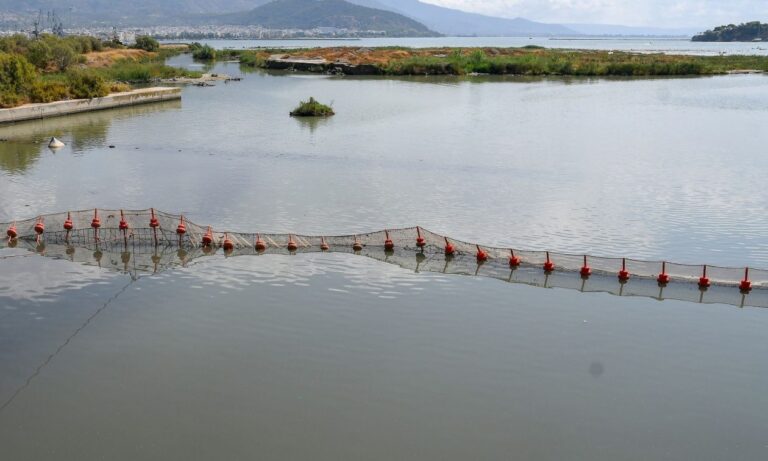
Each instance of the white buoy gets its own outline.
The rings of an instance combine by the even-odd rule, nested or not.
[[[52,137],[48,145],[48,147],[53,148],[61,148],[65,146],[65,144],[61,141],[56,138],[57,137]]]

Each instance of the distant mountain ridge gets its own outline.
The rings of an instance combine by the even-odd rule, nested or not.
[[[271,29],[301,29],[330,28],[347,29],[363,31],[384,31],[389,36],[434,36],[439,35],[417,21],[395,12],[371,8],[351,3],[345,0],[273,0],[249,11],[218,16],[212,18],[216,23],[234,25],[256,25]]]
[[[536,22],[521,18],[512,19],[495,17],[442,7],[415,0],[350,0],[351,2],[370,7],[390,10],[404,15],[422,23],[431,29],[445,35],[474,36],[524,36],[535,35],[539,36],[566,35],[576,35],[576,32],[562,25]]]

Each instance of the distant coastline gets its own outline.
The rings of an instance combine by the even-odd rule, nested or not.
[[[764,24],[757,21],[745,23],[738,25],[731,24],[717,27],[714,29],[703,32],[694,36],[691,41],[704,42],[759,42],[768,41],[768,24]]]

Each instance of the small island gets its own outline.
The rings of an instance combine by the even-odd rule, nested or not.
[[[764,24],[756,21],[735,25],[734,24],[719,26],[714,29],[703,32],[693,37],[691,41],[706,42],[751,42],[768,41],[768,24]]]
[[[298,107],[290,112],[290,116],[301,117],[327,117],[335,114],[332,108],[319,102],[312,97],[310,97],[308,101],[301,101]]]

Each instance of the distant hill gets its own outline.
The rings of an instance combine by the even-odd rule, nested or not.
[[[718,27],[696,35],[692,39],[693,41],[708,42],[730,42],[739,41],[743,42],[760,41],[768,41],[768,24],[763,24],[757,21],[737,25],[731,24]]]
[[[274,0],[247,12],[224,15],[213,18],[216,23],[235,25],[257,25],[272,29],[300,29],[329,28],[350,29],[362,31],[385,31],[387,36],[434,36],[438,35],[419,22],[394,12],[365,7],[342,0]]]
[[[422,23],[431,29],[445,35],[476,36],[520,36],[578,35],[575,31],[561,25],[541,23],[519,18],[511,19],[494,17],[447,8],[421,2],[417,0],[349,0],[354,3],[370,7],[390,10],[404,15]]]

